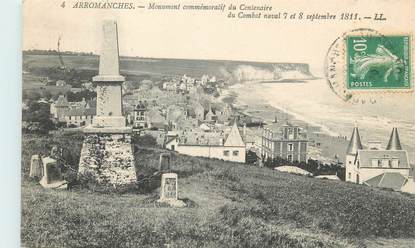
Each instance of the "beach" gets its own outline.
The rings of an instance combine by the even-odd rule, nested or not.
[[[411,163],[415,163],[415,115],[410,113],[415,113],[415,100],[396,95],[388,96],[381,95],[377,96],[376,103],[357,103],[345,102],[332,92],[325,79],[308,80],[281,82],[246,82],[233,85],[228,89],[228,94],[235,96],[235,105],[246,113],[260,118],[269,123],[273,121],[277,114],[282,121],[296,121],[302,123],[308,132],[308,137],[316,142],[321,142],[321,150],[325,157],[333,158],[335,154],[343,161],[347,144],[355,124],[358,125],[364,147],[370,141],[380,141],[386,147],[392,128],[397,127],[399,131],[402,147],[407,150]],[[409,114],[402,114],[403,110]]]

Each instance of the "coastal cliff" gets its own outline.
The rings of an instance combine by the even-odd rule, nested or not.
[[[304,63],[269,63],[249,62],[251,63],[240,62],[240,64],[236,64],[228,67],[224,70],[222,70],[222,74],[227,78],[229,78],[233,81],[239,82],[248,81],[265,81],[300,80],[309,79],[314,78],[309,69],[309,65]]]
[[[309,69],[309,65],[305,63],[281,63],[261,62],[243,61],[221,60],[186,59],[152,58],[126,57],[120,56],[120,62],[121,74],[128,76],[134,75],[140,77],[136,80],[148,79],[154,81],[160,80],[165,76],[187,75],[193,77],[201,77],[205,74],[237,83],[244,81],[260,81],[297,80],[314,78]],[[59,61],[58,56],[50,54],[32,54],[25,52],[23,58],[23,68],[27,71],[37,71],[41,74],[50,74],[50,68],[59,66]],[[72,56],[74,55],[64,55],[62,57],[68,67],[77,70],[91,71],[89,74],[95,75],[98,65],[98,56],[92,55]]]

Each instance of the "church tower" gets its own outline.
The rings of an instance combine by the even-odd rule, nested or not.
[[[357,183],[359,183],[359,176],[357,170],[357,165],[354,164],[356,155],[357,155],[358,150],[364,149],[363,148],[360,138],[359,131],[357,125],[355,125],[352,134],[348,147],[347,147],[345,164],[346,170],[345,181]]]

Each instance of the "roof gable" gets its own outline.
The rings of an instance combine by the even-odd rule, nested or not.
[[[237,126],[236,123],[235,121],[228,136],[224,144],[224,146],[245,146],[245,144],[241,136]]]

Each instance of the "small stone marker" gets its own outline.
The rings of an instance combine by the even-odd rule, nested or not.
[[[46,157],[42,159],[43,167],[43,176],[39,183],[45,188],[49,188],[66,189],[67,187],[67,182],[63,179],[60,167],[55,159],[48,157]]]
[[[171,157],[170,153],[162,153],[160,154],[159,163],[159,172],[170,172],[171,166]]]
[[[34,154],[36,155],[32,155],[31,160],[29,177],[31,178],[35,178],[39,179],[42,178],[43,174],[43,165],[41,160],[41,156],[38,154]]]
[[[160,200],[159,198],[158,202],[166,203],[173,207],[183,207],[187,205],[182,201],[178,199],[178,194],[177,185],[178,177],[176,173],[164,173],[166,174],[162,174],[161,183],[160,196]]]

